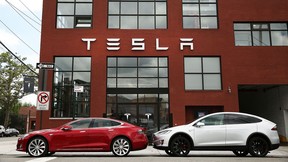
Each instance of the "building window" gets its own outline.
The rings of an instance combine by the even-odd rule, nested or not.
[[[108,28],[111,29],[166,29],[167,27],[167,21],[166,0],[147,0],[143,1],[139,0],[109,0],[108,3]]]
[[[235,43],[236,46],[288,46],[288,30],[287,28],[288,24],[286,23],[234,23],[234,27]]]
[[[115,118],[135,124],[146,128],[150,131],[150,135],[147,134],[148,138],[151,139],[152,133],[165,127],[168,127],[169,121],[169,101],[168,66],[168,57],[108,57],[107,62],[107,117]]]
[[[107,87],[110,88],[168,88],[168,66],[166,57],[132,57],[108,57],[107,78]]]
[[[221,78],[221,74],[220,57],[184,57],[184,62],[185,70],[184,68],[185,74],[185,90],[221,90],[222,88]]]
[[[53,91],[53,102],[51,116],[54,117],[88,117],[90,113],[90,90],[91,84],[90,86],[91,74],[91,57],[55,57],[55,63]],[[74,92],[75,86],[82,87],[83,91],[78,92]]]
[[[59,28],[91,28],[92,26],[92,12],[93,0],[58,0],[57,7],[57,23],[56,27]]]
[[[217,29],[218,27],[217,7],[217,0],[182,0],[182,4],[183,22],[183,28],[186,29]]]

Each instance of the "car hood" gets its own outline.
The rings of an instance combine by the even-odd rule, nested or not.
[[[57,129],[53,128],[55,129],[46,129],[34,131],[29,133],[30,134],[44,134],[49,133],[56,132],[59,130]]]

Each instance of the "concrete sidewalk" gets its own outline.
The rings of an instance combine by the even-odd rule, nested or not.
[[[0,141],[0,155],[24,155],[27,153],[23,152],[16,151],[17,138],[16,138],[11,137],[6,140],[5,139]],[[190,156],[205,157],[232,156],[236,156],[230,151],[191,151],[189,155]],[[133,151],[128,155],[139,156],[166,156],[167,154],[163,151],[154,149],[152,146],[148,146],[147,149],[138,151]],[[284,146],[281,146],[277,149],[270,152],[267,156],[268,157],[275,157],[288,158],[288,146],[286,145],[282,145]],[[77,155],[103,155],[103,156],[107,155],[108,156],[113,154],[110,152],[95,152],[79,152],[81,153],[75,152],[58,152],[60,153],[56,153],[56,155],[72,155],[70,154]]]

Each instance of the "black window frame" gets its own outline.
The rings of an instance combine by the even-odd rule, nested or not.
[[[211,2],[207,1],[198,0],[198,2],[191,2],[183,0],[182,1],[182,23],[183,29],[201,29],[208,30],[219,29],[218,6],[218,0],[215,0],[215,2]],[[206,4],[215,4],[216,8],[216,15],[201,15],[201,5],[205,5]],[[184,15],[184,5],[188,5],[186,4],[197,4],[198,6],[198,14],[196,15]],[[187,18],[190,17],[198,18],[199,23],[199,27],[194,27],[196,28],[190,27],[185,27],[184,24],[184,18]],[[207,27],[202,27],[202,18],[210,18],[208,17],[212,18],[215,17],[216,19],[216,23],[217,23],[215,28],[210,27],[206,28]]]
[[[91,2],[80,1],[76,0],[66,1],[57,0],[56,21],[55,26],[56,24],[56,29],[68,29],[85,28],[92,28],[93,26],[93,16],[94,0],[91,0]],[[73,14],[69,14],[65,15],[58,14],[58,10],[59,4],[74,4],[74,12]],[[91,15],[80,15],[76,14],[76,8],[77,4],[91,4]],[[71,27],[58,27],[58,17],[73,17],[73,26]],[[85,20],[81,23],[78,22],[81,22],[78,20]],[[87,22],[87,20],[90,20],[90,23]],[[85,25],[89,25],[89,24],[91,25],[86,27]],[[80,25],[79,27],[77,26]]]
[[[284,31],[288,33],[288,22],[235,22],[233,23],[234,35],[234,40],[235,46],[239,47],[244,46],[254,46],[258,47],[273,46],[288,46],[288,42],[286,45],[274,45],[273,42],[272,36],[272,32],[279,31],[279,32]],[[237,32],[250,32],[250,36],[251,44],[249,45],[245,45],[237,44],[236,35]],[[255,38],[253,32],[268,32],[269,36],[269,44],[266,44],[262,42],[259,42],[263,44],[261,45],[256,45],[254,41]],[[284,29],[272,29],[271,26],[273,24],[286,24],[286,30]],[[251,29],[238,29],[237,30],[236,25],[243,25],[245,24],[249,24],[249,28]],[[267,25],[267,28],[262,29],[256,28],[254,28],[254,25]]]
[[[92,57],[78,56],[55,56],[54,58],[54,62],[56,62],[56,59],[59,58],[67,59],[70,58],[71,60],[71,69],[57,70],[56,64],[55,63],[55,68],[53,71],[53,77],[52,92],[53,96],[51,112],[51,117],[54,118],[73,118],[73,119],[77,117],[88,117],[90,116],[91,106],[90,102],[91,100],[91,82],[92,76],[91,78],[92,68]],[[75,60],[78,58],[84,58],[89,59],[90,63],[89,67],[91,68],[89,69],[80,69],[76,70],[75,68],[76,64]],[[81,81],[82,80],[77,80],[77,84],[75,83],[74,85],[73,81],[76,82],[74,75],[77,73],[81,73],[85,74],[89,73],[89,82]],[[71,76],[69,76],[70,81],[65,83],[65,78],[57,78],[58,72],[59,74],[64,73],[71,73]],[[78,104],[87,107],[87,112],[83,114],[79,114],[77,108]],[[74,86],[78,86],[76,85],[83,86],[84,88],[84,92],[82,93],[74,92]],[[64,81],[59,81],[59,79],[64,79]],[[59,82],[55,83],[57,79],[58,81]],[[66,98],[62,96],[66,96],[68,98]],[[67,111],[69,112],[65,112],[65,110]],[[64,107],[67,106],[66,108]]]
[[[142,30],[159,30],[168,29],[168,9],[167,4],[168,4],[167,0],[147,0],[143,1],[139,0],[108,0],[107,3],[108,3],[107,16],[107,28],[110,29],[120,29],[131,30],[135,29]],[[121,3],[123,2],[136,2],[137,4],[137,13],[135,14],[122,14],[121,11]],[[132,16],[137,17],[137,27],[135,28],[122,28],[121,25],[121,17],[125,17],[123,16]],[[140,23],[139,17],[141,17],[142,16],[149,16],[154,17],[154,28],[140,28],[139,21]],[[146,2],[153,2],[154,4],[154,13],[152,14],[140,14],[139,11],[140,10],[139,3],[144,3]],[[109,2],[119,2],[119,14],[110,14],[109,11]],[[158,3],[159,2],[165,2],[166,4],[166,13],[164,14],[157,14],[156,11],[156,3]],[[112,16],[118,16],[118,27],[109,27],[109,17]],[[166,27],[157,27],[157,16],[166,17]]]
[[[223,85],[222,74],[221,57],[219,56],[185,56],[184,59],[184,86],[185,91],[219,91],[223,90]],[[215,72],[211,73],[207,73],[203,71],[204,67],[203,58],[219,58],[219,71],[221,71],[217,73]],[[196,74],[201,75],[202,84],[202,88],[196,89],[186,89],[186,84],[189,84],[187,83],[186,82],[186,75],[190,75],[188,74]],[[186,72],[185,67],[185,58],[200,58],[201,60],[201,72]],[[204,77],[206,75],[214,75],[212,74],[219,75],[220,75],[220,89],[207,89],[205,88]]]

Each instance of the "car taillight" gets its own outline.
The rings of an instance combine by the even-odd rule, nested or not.
[[[277,126],[276,125],[270,130],[277,131]]]

